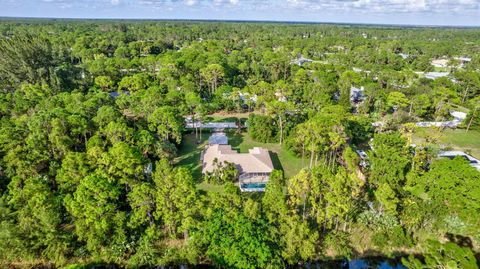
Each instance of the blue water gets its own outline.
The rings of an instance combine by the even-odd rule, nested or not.
[[[394,259],[382,258],[364,258],[366,259],[342,260],[344,261],[338,260],[313,262],[302,265],[287,266],[288,269],[408,269],[402,265],[399,258]],[[175,265],[161,266],[141,267],[147,269],[209,269],[220,268],[212,265],[202,264],[204,265]],[[111,264],[107,265],[99,264],[84,268],[105,269],[117,269],[124,268],[119,265]],[[43,268],[38,266],[39,269],[47,269],[47,267]]]
[[[241,188],[246,189],[263,189],[267,186],[266,185],[265,183],[243,183],[245,184],[241,184]]]
[[[370,261],[362,259],[358,259],[356,260],[352,260],[348,262],[348,267],[346,268],[353,269],[369,269],[373,268],[378,269],[406,269],[406,267],[402,265],[399,261],[394,260],[390,261]]]

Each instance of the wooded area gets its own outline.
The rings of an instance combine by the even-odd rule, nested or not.
[[[438,141],[427,136],[420,144],[411,145],[420,121],[449,121],[452,111],[466,112],[467,118],[457,127],[463,132],[477,132],[480,128],[480,29],[413,28],[307,24],[135,21],[2,19],[0,26],[0,265],[26,269],[35,265],[77,268],[97,263],[108,263],[131,268],[150,265],[209,264],[225,268],[283,268],[312,262],[373,256],[400,257],[408,268],[477,268],[480,249],[480,172],[461,157],[452,160],[436,158],[440,148]],[[201,130],[185,130],[185,116],[201,121],[217,111],[249,114],[246,136],[261,143],[275,143],[301,160],[300,173],[286,178],[281,171],[274,171],[264,193],[240,194],[231,166],[210,181],[221,185],[221,191],[204,191],[197,186],[206,179],[192,175],[192,169],[176,162],[185,134],[200,136]],[[448,59],[447,75],[436,79],[426,78],[426,73],[440,70],[431,64],[434,59]],[[362,95],[352,96],[352,88],[362,88]],[[356,150],[364,150],[369,158],[360,157]],[[444,128],[430,127],[439,132]]]

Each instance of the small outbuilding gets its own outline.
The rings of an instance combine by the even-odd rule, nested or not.
[[[227,145],[228,143],[228,138],[225,133],[221,132],[215,132],[217,133],[213,133],[209,138],[209,145],[215,145],[213,144],[223,145]]]

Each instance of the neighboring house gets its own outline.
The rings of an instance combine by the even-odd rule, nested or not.
[[[206,173],[213,172],[216,168],[215,162],[221,163],[226,162],[233,163],[239,172],[239,176],[238,180],[241,191],[246,192],[264,191],[270,175],[274,168],[268,150],[263,148],[256,147],[249,150],[249,153],[239,153],[235,150],[232,149],[230,145],[218,144],[208,145],[203,153],[202,164],[202,173]]]
[[[454,59],[459,61],[463,63],[467,63],[472,61],[472,58],[468,57],[454,57]]]
[[[463,112],[456,111],[452,111],[451,113],[450,111],[450,115],[454,117],[454,121],[462,122],[462,121],[466,119],[467,115],[467,113]]]
[[[291,64],[295,64],[299,66],[301,66],[305,63],[308,63],[315,62],[311,59],[306,58],[302,55],[301,54],[298,58],[291,61]]]
[[[150,162],[145,166],[143,171],[145,175],[151,175],[153,170],[153,166],[151,162]]]
[[[192,122],[191,118],[186,118],[185,121],[185,127],[188,128],[194,128],[213,129],[226,129],[230,128],[231,129],[238,128],[237,123],[233,122],[211,122],[203,123],[199,121],[193,122]]]
[[[278,101],[282,102],[286,102],[287,100],[286,96],[281,92],[277,91],[276,93],[275,91],[275,96],[276,96]]]
[[[361,73],[363,72],[367,74],[369,74],[372,72],[368,70],[364,70],[360,68],[354,67],[353,66],[352,70],[357,73]]]
[[[449,67],[450,63],[450,60],[444,57],[445,58],[431,60],[433,61],[430,63],[435,67],[444,68]],[[459,66],[462,67],[466,64],[472,61],[473,60],[469,57],[453,57],[453,59],[459,62]]]
[[[417,121],[416,126],[421,127],[448,127],[453,128],[457,127],[459,123],[458,123],[454,121],[446,121],[444,122],[418,122]]]
[[[448,76],[449,74],[449,72],[427,72],[429,73],[425,73],[425,78],[431,79],[434,80],[439,78]]]
[[[465,65],[466,64],[471,62],[473,60],[469,57],[454,57],[454,59],[460,62],[460,67],[464,67]]]
[[[453,159],[458,156],[460,156],[466,159],[470,164],[473,167],[480,171],[480,160],[477,159],[473,157],[472,156],[460,151],[445,151],[439,153],[438,157],[445,158]]]
[[[361,150],[356,150],[354,151],[358,154],[361,159],[359,164],[360,166],[365,168],[369,165],[368,162],[368,156],[365,151]]]
[[[466,119],[467,115],[466,113],[457,111],[453,111],[449,113],[454,119],[450,121],[438,122],[418,122],[415,124],[419,127],[448,127],[455,128],[459,125]]]
[[[241,100],[245,102],[250,101],[254,102],[255,104],[257,101],[257,96],[256,94],[244,93],[239,91],[238,94],[238,95],[240,99]]]
[[[356,104],[364,100],[364,90],[365,90],[363,86],[361,88],[357,88],[352,86],[350,92],[350,100],[351,102]]]
[[[124,94],[128,96],[130,96],[130,92],[125,90],[121,92],[113,91],[115,92],[110,92],[109,95],[111,98],[115,99],[119,97],[121,95],[119,94]]]
[[[435,67],[441,68],[445,68],[448,67],[449,60],[445,58],[440,58],[442,59],[435,59],[431,61],[431,64]]]

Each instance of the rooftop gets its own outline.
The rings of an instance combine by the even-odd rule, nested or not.
[[[273,171],[274,167],[267,149],[256,147],[249,150],[249,153],[239,153],[235,150],[232,149],[230,145],[223,145],[215,144],[207,147],[203,156],[203,173],[214,171],[214,160],[216,159],[220,162],[229,162],[234,164],[241,174],[248,173],[269,173]]]
[[[199,121],[193,122],[187,118],[185,123],[185,127],[188,128],[195,128],[195,127],[199,128],[210,129],[221,129],[234,128],[238,128],[237,123],[233,122],[211,122],[203,123]]]
[[[449,75],[449,72],[427,72],[429,73],[425,73],[425,77],[429,79],[433,79],[433,80],[441,77],[445,77]]]

